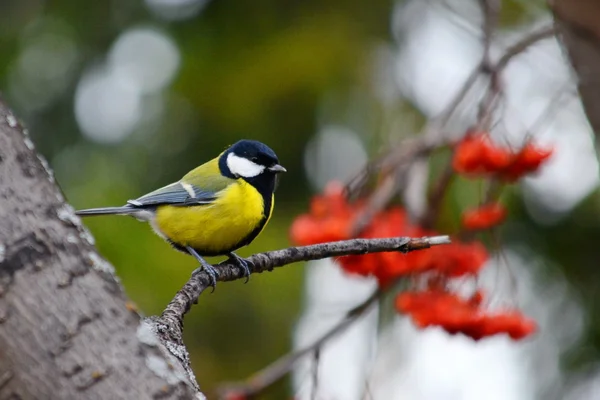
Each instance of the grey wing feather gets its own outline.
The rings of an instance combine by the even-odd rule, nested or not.
[[[135,207],[143,207],[163,205],[167,204],[172,205],[178,205],[182,206],[208,204],[212,203],[216,198],[216,193],[208,190],[204,190],[194,185],[177,182],[154,191],[134,200],[129,200],[127,203]]]

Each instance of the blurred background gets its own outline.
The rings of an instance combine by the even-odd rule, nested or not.
[[[273,148],[288,171],[280,182],[274,216],[262,236],[239,255],[288,246],[288,226],[329,179],[349,179],[372,157],[420,130],[426,120],[440,114],[481,58],[481,17],[477,1],[457,0],[402,1],[186,0],[0,0],[0,91],[28,127],[39,151],[48,159],[68,200],[76,208],[116,205],[175,180],[241,138],[259,139]],[[507,100],[494,133],[510,142],[528,135],[557,149],[552,162],[538,175],[504,193],[503,200],[510,208],[510,220],[495,236],[497,256],[490,264],[489,280],[498,297],[518,297],[526,311],[540,322],[542,333],[534,340],[518,345],[499,337],[477,344],[433,330],[420,334],[401,318],[380,330],[374,314],[365,319],[353,334],[340,337],[337,350],[322,360],[321,399],[585,399],[600,398],[600,302],[598,165],[592,134],[578,99],[573,76],[554,38],[541,42],[510,64],[504,77]],[[347,278],[329,265],[318,264],[307,267],[299,265],[255,276],[245,285],[240,282],[222,284],[214,294],[205,293],[186,319],[185,338],[200,385],[209,394],[221,382],[243,379],[305,340],[322,323],[335,319],[374,287],[373,283]],[[114,264],[129,296],[146,315],[159,314],[196,266],[192,258],[175,252],[144,225],[127,218],[109,217],[86,220],[101,253]],[[491,49],[494,56],[532,29],[552,21],[543,1],[505,0],[500,17],[500,27]],[[449,234],[457,228],[460,211],[481,201],[481,187],[460,179],[446,198],[437,231]],[[282,381],[263,396],[269,399],[308,398],[306,371],[298,370],[293,380]],[[482,90],[474,90],[447,125],[447,131],[460,135],[472,123]],[[386,354],[370,350],[376,341],[385,345]]]

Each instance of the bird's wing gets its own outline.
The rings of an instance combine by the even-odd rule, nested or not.
[[[154,191],[136,199],[126,202],[132,206],[139,207],[155,206],[164,204],[175,205],[192,205],[209,204],[216,198],[216,194],[209,190],[204,190],[193,185],[182,182],[176,182]]]
[[[162,205],[178,205],[182,206],[210,204],[218,197],[218,193],[232,183],[232,180],[221,175],[217,166],[215,170],[216,161],[212,160],[190,172],[179,181],[154,191],[134,200],[129,200],[127,203],[135,207],[142,207]]]

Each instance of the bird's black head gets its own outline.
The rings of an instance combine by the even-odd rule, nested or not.
[[[277,156],[271,148],[260,142],[252,140],[240,140],[222,153],[219,159],[219,167],[222,174],[230,178],[236,179],[240,178],[245,180],[254,186],[260,191],[266,193],[275,191],[276,174],[287,171],[279,163]]]

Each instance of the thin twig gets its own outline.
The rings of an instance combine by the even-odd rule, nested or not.
[[[497,27],[501,6],[501,0],[479,0],[483,18],[482,24],[483,38],[483,52],[482,59],[468,77],[455,97],[449,104],[446,110],[438,119],[438,123],[440,127],[445,127],[449,120],[476,82],[478,78],[482,73],[486,73],[490,75],[490,85],[492,85],[494,90],[499,89],[499,81],[494,69],[491,65],[491,61],[490,57],[492,42],[494,33]],[[428,197],[428,210],[422,218],[422,225],[427,228],[432,226],[441,206],[441,202],[454,175],[454,171],[450,160],[447,164],[443,172]],[[494,98],[489,92],[482,101],[480,112],[478,125],[485,124],[486,115],[491,113]]]
[[[480,62],[475,67],[461,87],[461,89],[447,106],[445,111],[438,118],[434,125],[443,128],[447,124],[451,117],[456,111],[468,93],[474,85],[482,72],[487,74],[491,69],[491,61],[490,57],[492,41],[494,32],[497,26],[501,4],[501,0],[479,0],[482,11],[483,19],[482,25],[483,37],[483,54]]]
[[[482,26],[484,55],[483,58],[485,61],[489,61],[490,52],[494,34],[497,28],[502,2],[502,0],[479,0],[480,6],[482,12],[483,18]]]
[[[373,400],[374,398],[370,388],[369,380],[368,379],[365,383],[365,388],[364,393],[362,397],[363,400]]]
[[[487,74],[489,78],[488,90],[480,103],[476,127],[477,130],[489,130],[491,125],[492,112],[495,108],[496,100],[502,90],[500,83],[500,78],[498,70],[495,65],[492,65],[490,56],[493,37],[495,31],[497,27],[501,5],[501,0],[481,0],[479,1],[483,16],[482,30],[483,34],[483,52],[481,64],[481,72]]]
[[[390,150],[377,157],[372,161],[368,163],[365,167],[349,180],[345,187],[347,196],[351,198],[361,191],[368,181],[371,176],[376,173],[391,173],[398,168],[399,164],[404,163],[409,165],[416,159],[427,156],[432,152],[447,145],[447,141],[437,138],[433,138],[432,135],[420,134],[406,140],[395,146]]]
[[[314,355],[313,359],[314,361],[313,374],[312,391],[311,400],[317,400],[319,380],[319,371],[320,355],[321,351],[320,347],[316,347],[314,351]]]
[[[504,70],[515,57],[525,51],[534,44],[542,40],[553,36],[556,32],[554,26],[547,26],[536,31],[528,35],[508,48],[497,62],[489,67],[486,71],[489,75],[489,82],[488,89],[480,105],[477,121],[475,128],[479,130],[489,131],[492,123],[492,115],[499,100],[503,94],[503,90],[501,81],[501,77]]]
[[[356,178],[351,180],[352,184],[346,186],[348,195],[352,195],[351,190],[357,191],[361,189],[360,184],[364,185],[368,178],[369,171],[386,171],[385,177],[378,187],[374,191],[367,201],[367,205],[354,221],[350,231],[352,236],[357,236],[365,228],[366,228],[376,214],[383,209],[398,192],[402,180],[416,160],[423,158],[438,149],[448,145],[447,140],[442,135],[434,137],[433,133],[429,133],[406,141],[372,163],[361,173]]]
[[[361,304],[347,312],[346,316],[337,324],[327,332],[310,345],[304,348],[288,354],[277,360],[262,370],[257,372],[244,382],[236,384],[225,385],[220,392],[223,396],[229,393],[235,393],[249,397],[255,395],[284,377],[293,367],[299,360],[312,353],[318,348],[335,336],[347,329],[356,319],[364,314],[368,310],[380,299],[384,292],[381,290],[377,290]]]
[[[426,229],[432,228],[439,213],[442,203],[442,201],[447,190],[455,175],[451,160],[450,159],[442,172],[435,185],[429,194],[428,199],[428,209],[421,221],[421,226]]]
[[[440,133],[476,82],[481,72],[486,72],[490,67],[490,52],[493,33],[496,27],[501,3],[500,0],[480,0],[484,17],[483,27],[484,35],[484,54],[480,63],[476,66],[462,86],[460,90],[450,102],[443,112],[423,129],[422,140],[411,147],[401,145],[380,160],[379,170],[376,163],[371,163],[366,167],[346,186],[350,194],[362,188],[373,171],[380,171],[390,164],[393,171],[375,191],[370,197],[363,213],[356,219],[351,231],[356,234],[362,231],[369,223],[375,214],[382,210],[398,191],[399,187],[398,183],[416,160],[429,154],[431,150],[445,146],[448,142]],[[489,109],[492,105],[493,98],[490,99]],[[442,195],[445,189],[440,187]]]
[[[402,173],[399,170],[398,172],[387,175],[374,191],[367,201],[367,204],[363,211],[358,214],[354,221],[350,230],[350,235],[353,237],[358,236],[369,224],[375,215],[388,205],[391,196],[392,198],[396,192],[398,184],[397,174]]]
[[[426,126],[420,136],[404,142],[377,159],[371,162],[354,177],[349,182],[346,186],[347,194],[352,197],[362,190],[371,176],[382,171],[394,171],[399,163],[410,164],[419,158],[429,155],[433,150],[446,146],[448,142],[441,133],[450,119],[477,81],[478,77],[483,73],[489,74],[490,82],[488,89],[480,105],[477,125],[482,128],[490,123],[491,113],[500,95],[501,88],[500,75],[513,58],[517,56],[539,41],[553,36],[556,32],[554,26],[546,26],[529,34],[508,48],[495,64],[490,61],[491,42],[493,31],[497,26],[497,20],[499,15],[500,5],[498,0],[481,0],[483,9],[484,21],[482,27],[484,32],[482,60],[478,63],[462,85],[460,91],[456,94],[442,113]]]
[[[511,46],[507,48],[503,55],[497,62],[494,67],[499,74],[506,67],[514,57],[522,53],[538,42],[556,35],[556,29],[554,25],[550,25],[539,29],[529,34]]]
[[[459,91],[448,105],[443,113],[438,117],[438,121],[433,124],[442,128],[446,126],[452,116],[456,111],[461,103],[477,81],[481,73],[483,66],[483,60],[475,67],[466,80]]]

